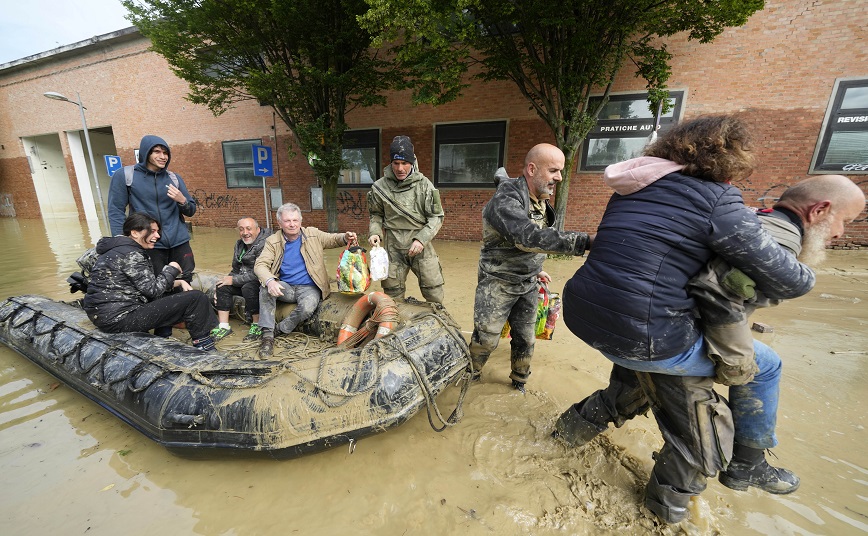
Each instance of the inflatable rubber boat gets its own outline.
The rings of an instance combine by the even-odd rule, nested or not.
[[[407,300],[397,302],[398,318],[391,331],[355,349],[335,344],[346,317],[358,308],[359,297],[333,293],[320,306],[316,314],[288,336],[277,337],[274,358],[264,361],[254,359],[256,343],[248,344],[250,351],[200,351],[175,338],[164,339],[145,333],[108,334],[97,330],[76,301],[63,302],[32,295],[9,297],[0,307],[0,341],[24,356],[172,452],[187,457],[256,453],[278,458],[289,458],[342,445],[353,447],[358,439],[400,425],[425,406],[432,426],[439,431],[459,419],[463,389],[451,421],[440,412],[434,398],[451,383],[461,383],[469,363],[468,346],[454,321],[442,306]],[[199,277],[194,285],[213,292],[213,279]],[[278,310],[279,321],[294,305],[284,303]]]

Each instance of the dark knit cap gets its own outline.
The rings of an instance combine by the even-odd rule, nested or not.
[[[390,146],[390,161],[401,160],[413,163],[415,160],[414,146],[408,136],[396,136],[393,140]]]

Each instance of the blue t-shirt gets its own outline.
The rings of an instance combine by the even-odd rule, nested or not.
[[[315,285],[307,270],[305,263],[300,251],[302,242],[300,235],[296,240],[286,242],[284,253],[279,273],[280,280],[291,285]]]

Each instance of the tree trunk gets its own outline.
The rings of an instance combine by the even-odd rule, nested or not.
[[[337,177],[332,177],[322,182],[324,205],[326,209],[327,215],[328,231],[334,233],[339,232],[338,215],[336,203],[337,201]]]

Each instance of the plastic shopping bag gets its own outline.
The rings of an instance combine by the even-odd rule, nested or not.
[[[380,246],[374,246],[370,251],[370,273],[372,281],[377,281],[385,279],[388,277],[389,265],[388,255],[385,249]]]
[[[559,314],[560,308],[560,298],[556,293],[551,295],[545,285],[541,285],[539,289],[539,295],[535,325],[535,337],[538,339],[550,340],[554,327],[554,323]],[[551,330],[546,331],[552,306],[552,299],[553,296],[557,299],[557,309],[554,314],[554,318],[551,321]],[[501,339],[510,336],[510,326],[507,320],[501,332]]]
[[[346,294],[361,294],[365,292],[370,285],[371,279],[367,262],[366,250],[358,245],[355,241],[347,245],[347,247],[341,254],[337,271],[337,282],[339,291]]]

